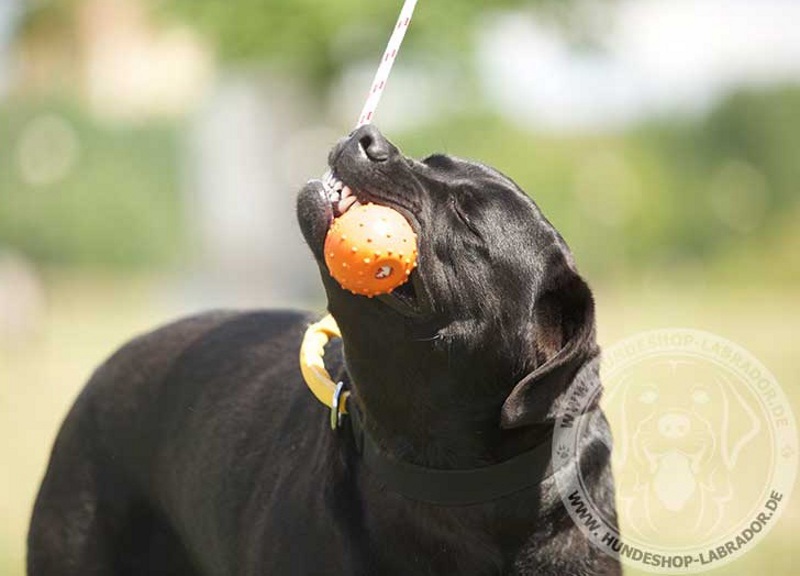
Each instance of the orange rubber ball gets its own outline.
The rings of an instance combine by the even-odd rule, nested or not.
[[[344,288],[356,294],[370,297],[387,293],[406,282],[417,263],[417,238],[411,226],[399,212],[385,206],[366,204],[351,207],[342,215],[334,220],[327,234],[324,246],[325,261],[332,276]]]

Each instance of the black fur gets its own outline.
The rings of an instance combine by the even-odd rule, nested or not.
[[[422,574],[525,574],[548,575],[620,574],[619,565],[592,546],[570,520],[551,481],[486,504],[446,507],[414,502],[381,487],[359,463],[348,428],[331,432],[327,411],[306,389],[298,368],[298,346],[312,316],[286,312],[220,312],[185,319],[131,341],[97,370],[62,426],[34,510],[29,537],[28,573],[32,576],[166,574],[197,575],[332,574],[395,575]],[[470,468],[504,460],[539,443],[560,413],[562,398],[577,376],[597,379],[593,302],[588,288],[576,271],[567,245],[534,204],[513,182],[491,168],[437,154],[419,162],[404,157],[370,125],[338,143],[329,160],[338,176],[355,190],[360,200],[389,205],[407,216],[421,239],[415,291],[403,286],[394,297],[429,311],[421,316],[407,315],[383,301],[352,295],[333,282],[322,262],[322,244],[333,213],[317,182],[308,183],[297,198],[301,229],[320,265],[330,309],[344,334],[325,354],[329,371],[348,382],[370,433],[384,449],[410,462],[437,468]],[[608,428],[601,417],[584,443],[579,460],[596,499],[614,516]]]

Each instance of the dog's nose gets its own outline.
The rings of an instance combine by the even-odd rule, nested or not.
[[[686,415],[678,413],[669,413],[660,417],[658,421],[658,428],[659,432],[663,437],[671,439],[676,439],[684,437],[690,432],[691,426],[690,419]]]
[[[386,162],[397,150],[381,133],[374,125],[368,124],[359,128],[353,133],[352,138],[356,140],[368,159],[374,162]]]

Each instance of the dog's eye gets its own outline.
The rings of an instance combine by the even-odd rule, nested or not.
[[[481,236],[480,231],[476,227],[474,223],[455,197],[451,195],[451,205],[455,214],[462,223],[474,234],[480,238]]]
[[[442,154],[432,154],[422,160],[422,163],[430,167],[431,168],[448,170],[455,167],[455,163],[449,156]]]

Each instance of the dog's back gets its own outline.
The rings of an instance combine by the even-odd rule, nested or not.
[[[331,434],[302,433],[325,425],[324,414],[303,386],[295,356],[308,318],[294,313],[212,313],[180,321],[131,341],[101,366],[80,395],[59,433],[34,510],[29,537],[28,571],[31,576],[114,574],[195,574],[191,563],[199,560],[203,573],[226,573],[241,562],[250,542],[269,533],[269,541],[280,546],[273,534],[281,532],[288,542],[293,530],[313,530],[313,515],[267,514],[263,516],[284,519],[280,532],[254,522],[264,533],[242,533],[241,526],[254,526],[252,515],[264,514],[264,503],[280,507],[297,505],[293,498],[270,501],[268,494],[252,492],[254,488],[292,494],[292,484],[301,481],[292,468],[306,461],[327,462],[313,453],[328,447],[310,445],[308,440],[329,439]],[[292,517],[312,519],[307,525],[291,527]],[[304,422],[303,426],[286,426],[290,420]]]

